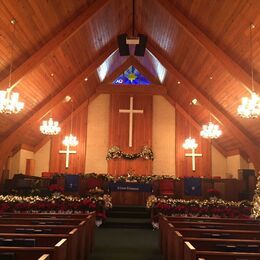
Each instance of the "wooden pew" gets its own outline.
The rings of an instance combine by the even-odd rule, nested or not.
[[[43,255],[39,258],[37,259],[40,260],[50,260],[50,255],[49,254],[45,254]]]
[[[86,237],[84,233],[79,231],[81,226],[85,225],[85,221],[81,221],[79,225],[61,225],[55,226],[57,225],[38,225],[6,224],[0,224],[0,233],[16,233],[20,228],[20,231],[18,232],[23,234],[28,232],[26,231],[31,229],[35,230],[33,231],[41,230],[43,235],[44,234],[68,234],[71,232],[75,232],[74,229],[76,228],[78,229],[77,244],[77,259],[81,260],[85,259],[85,247],[86,243],[85,241]],[[73,239],[73,243],[75,246],[75,242]],[[70,246],[68,247],[72,246],[74,245],[68,245]],[[21,229],[24,229],[24,231],[22,230]],[[83,228],[80,229],[83,230]]]
[[[96,226],[95,223],[96,215],[95,211],[90,213],[80,214],[75,214],[55,213],[4,213],[0,215],[0,221],[1,219],[12,218],[31,218],[36,219],[34,218],[40,219],[44,219],[48,218],[53,220],[56,221],[56,219],[77,219],[86,220],[86,229],[85,231],[87,236],[86,243],[86,248],[89,250],[85,252],[89,255],[92,250],[94,246],[94,235]]]
[[[196,247],[198,243],[201,243],[200,246],[203,247],[207,246],[207,251],[216,251],[216,247],[215,249],[216,244],[230,244],[239,245],[237,244],[243,245],[247,244],[248,245],[258,245],[260,249],[260,240],[251,240],[250,238],[246,239],[241,239],[239,238],[235,239],[229,238],[231,239],[211,238],[189,237],[185,237],[178,231],[173,231],[172,237],[173,237],[170,241],[169,239],[168,249],[166,258],[171,260],[174,259],[183,260],[184,254],[184,241],[188,241],[192,243]]]
[[[224,238],[227,240],[231,239],[254,240],[260,240],[260,231],[235,230],[220,230],[212,229],[214,230],[206,229],[208,230],[203,230],[184,228],[176,229],[169,223],[167,243],[167,250],[166,254],[168,259],[183,259],[183,246],[184,248],[183,240],[189,240],[189,238],[201,238],[205,237],[205,233],[209,238]]]
[[[12,247],[0,246],[0,253],[9,252],[11,252],[15,254],[15,260],[38,259],[39,258],[44,254],[49,254],[50,256],[50,260],[66,260],[67,256],[67,240],[62,238],[59,242],[54,245],[50,247]]]
[[[77,228],[75,228],[67,234],[30,234],[10,233],[0,233],[0,238],[19,239],[35,239],[35,244],[38,248],[39,245],[41,247],[50,246],[51,244],[55,244],[61,240],[61,239],[66,238],[67,240],[67,260],[73,260],[77,259],[78,245],[78,232]]]
[[[168,223],[170,223],[176,228],[197,228],[202,230],[205,229],[216,229],[241,230],[259,230],[260,232],[260,224],[258,224],[258,222],[251,224],[238,223],[212,222],[202,222],[202,223],[195,221],[197,222],[185,221],[168,221],[166,217],[161,217],[159,218],[160,238],[160,247],[163,254],[167,251],[167,242],[168,232],[167,234]]]
[[[192,245],[193,244],[185,240],[184,247],[184,260],[199,260],[197,259],[204,260],[233,260],[237,259],[250,260],[259,260],[260,258],[260,253],[237,252],[228,252],[212,251],[200,250],[199,246],[197,248]]]

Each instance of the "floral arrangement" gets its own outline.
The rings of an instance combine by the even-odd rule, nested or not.
[[[29,196],[18,196],[8,195],[6,196],[0,195],[0,213],[9,212],[48,212],[71,213],[83,213],[95,211],[98,218],[104,219],[106,216],[105,211],[112,207],[111,198],[109,195],[95,196],[89,196],[84,198],[75,196],[66,196],[61,194],[59,195],[54,195],[51,197]]]
[[[250,214],[252,207],[252,203],[248,201],[235,202],[231,201],[225,201],[220,199],[216,200],[188,200],[167,198],[159,198],[153,195],[148,197],[146,206],[151,209],[156,220],[159,213],[167,215],[171,215],[196,216],[203,216],[212,217],[212,216],[228,218],[250,218]]]
[[[110,181],[117,182],[130,182],[147,183],[152,183],[152,182],[157,180],[161,180],[165,178],[170,179],[168,178],[175,180],[180,180],[180,179],[174,176],[164,175],[134,175],[131,173],[126,174],[128,175],[123,175],[115,177],[112,177],[111,175]]]
[[[60,185],[56,184],[51,184],[49,187],[49,191],[51,192],[55,192],[60,193],[64,192],[64,187]]]
[[[130,154],[122,152],[119,147],[115,146],[112,146],[108,151],[106,159],[109,160],[118,158],[119,159],[134,160],[140,158],[142,158],[146,160],[153,160],[154,158],[151,148],[144,146],[142,151],[139,153]]]
[[[220,192],[218,190],[214,189],[211,189],[207,190],[207,197],[211,198],[214,197],[219,198],[220,196]]]

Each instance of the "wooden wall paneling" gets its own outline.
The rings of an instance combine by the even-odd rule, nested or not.
[[[256,169],[260,169],[260,163],[259,159],[260,153],[260,149],[250,138],[247,134],[245,134],[246,130],[237,125],[237,123],[228,115],[221,108],[217,107],[215,103],[214,103],[202,92],[188,80],[187,80],[185,76],[176,69],[168,60],[165,56],[161,54],[161,53],[150,40],[148,44],[148,48],[160,61],[164,67],[166,67],[169,72],[173,74],[181,81],[182,85],[196,97],[202,105],[203,105],[213,114],[218,117],[218,118],[222,123],[240,142],[243,146],[245,150],[254,164]]]
[[[63,100],[65,96],[70,94],[71,92],[75,91],[75,86],[77,86],[83,82],[85,78],[90,76],[97,68],[97,67],[101,65],[106,58],[108,57],[116,50],[116,46],[114,42],[108,46],[106,50],[100,55],[96,59],[96,60],[83,71],[78,75],[56,95],[36,111],[24,122],[14,131],[6,138],[1,142],[0,147],[0,170],[1,170],[9,152],[21,139],[24,134],[33,123],[38,121],[43,116],[51,110],[54,106],[58,104]]]
[[[25,175],[34,176],[35,172],[35,160],[33,159],[26,159],[26,164]]]
[[[138,153],[142,151],[143,146],[151,147],[152,141],[152,96],[144,95],[132,95],[134,98],[134,109],[140,109],[144,110],[144,114],[135,114],[133,118],[133,147],[130,148],[128,145],[129,127],[129,114],[125,114],[119,113],[119,109],[128,109],[130,102],[130,95],[111,94],[110,111],[110,121],[109,148],[113,146],[118,146],[123,152],[132,154],[134,153]],[[112,175],[116,176],[125,175],[127,172],[132,171],[138,175],[150,175],[151,173],[152,161],[150,160],[138,159],[134,160],[114,159],[108,161],[108,172]]]
[[[211,172],[211,150],[210,143],[206,140],[200,137],[199,130],[194,127],[192,123],[187,120],[177,109],[176,112],[176,173],[177,177],[193,176],[194,177],[211,177],[212,173]],[[203,157],[196,157],[195,161],[196,165],[196,168],[194,172],[192,170],[192,161],[191,157],[186,157],[184,153],[190,153],[192,150],[185,150],[182,146],[186,138],[190,136],[195,139],[198,144],[198,148],[196,149],[196,153],[201,153]]]
[[[65,136],[70,134],[71,118],[71,114],[61,125],[62,130],[60,134],[52,137],[51,142],[50,165],[50,172],[75,173],[83,173],[85,169],[86,149],[86,139],[87,123],[88,101],[87,101],[78,108],[78,109],[73,112],[73,117],[72,134],[78,138],[79,144],[75,147],[71,147],[70,150],[75,150],[76,154],[70,155],[69,160],[69,167],[67,170],[65,167],[65,154],[60,154],[59,151],[61,150],[65,150],[65,147],[62,142]]]

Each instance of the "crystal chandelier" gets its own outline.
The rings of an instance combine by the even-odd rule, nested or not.
[[[48,120],[45,120],[43,121],[41,126],[40,127],[40,132],[45,135],[56,135],[60,133],[61,129],[59,126],[59,122],[58,121],[54,121],[52,117],[52,111]],[[52,83],[54,79],[54,75],[53,72],[50,76],[52,77]]]
[[[69,136],[65,136],[65,137],[62,143],[64,143],[62,144],[68,147],[72,146],[73,147],[78,145],[79,144],[79,140],[78,142],[77,137],[72,135],[73,118],[73,101],[70,96],[69,102],[70,101],[72,106],[71,121],[70,130],[70,134]]]
[[[62,145],[69,146],[77,146],[79,142],[77,139],[77,137],[72,135],[71,133],[69,136],[65,136],[65,137],[62,143],[64,144]]]
[[[242,100],[242,104],[237,108],[237,112],[240,117],[245,118],[256,118],[260,116],[260,98],[254,91],[254,80],[253,67],[252,42],[252,29],[256,28],[255,27],[254,24],[251,24],[250,27],[250,48],[251,68],[251,82],[252,88],[251,95],[251,99],[247,97],[243,97]]]
[[[182,146],[183,146],[184,149],[193,149],[195,150],[198,146],[198,144],[197,144],[195,139],[190,137],[186,139]]]
[[[49,135],[55,135],[59,134],[60,130],[61,132],[61,127],[60,129],[58,121],[53,121],[52,117],[50,117],[49,120],[45,120],[43,121],[41,127],[40,125],[40,130],[42,134]]]
[[[11,76],[13,64],[13,43],[12,41],[11,52],[11,60],[9,76],[9,86],[6,91],[2,90],[0,92],[0,113],[11,114],[15,114],[20,112],[24,107],[24,103],[19,101],[19,93],[15,92],[12,92],[12,89],[15,88],[11,86]],[[15,32],[15,28],[16,20],[14,19],[12,19],[10,23],[14,25],[13,38],[14,39]]]
[[[208,125],[204,125],[203,124],[202,129],[200,133],[200,136],[204,138],[213,139],[219,138],[222,134],[222,132],[219,128],[219,125],[215,124],[214,124],[211,122],[209,122]]]
[[[0,93],[0,113],[10,114],[14,113],[15,114],[21,111],[24,107],[24,103],[19,101],[19,93],[13,92],[12,92],[11,88],[9,88],[5,91],[1,90]]]
[[[237,109],[237,114],[243,118],[256,118],[260,116],[260,97],[254,92],[252,92],[251,97],[251,99],[247,97],[243,97],[242,99],[242,103]]]

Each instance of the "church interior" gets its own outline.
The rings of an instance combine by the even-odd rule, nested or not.
[[[0,232],[0,259],[16,260],[25,259],[89,260],[117,259],[168,260],[260,259],[260,21],[260,0],[37,0],[0,0],[0,7]]]

